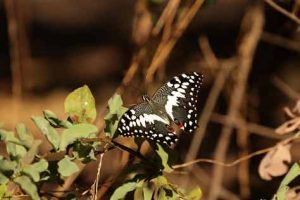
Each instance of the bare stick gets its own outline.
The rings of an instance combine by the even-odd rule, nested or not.
[[[253,55],[260,37],[262,30],[264,22],[264,18],[262,9],[258,4],[249,10],[246,14],[243,21],[242,27],[251,29],[245,35],[239,48],[238,54],[240,63],[236,77],[236,82],[235,87],[231,96],[230,103],[228,111],[228,115],[229,119],[233,119],[238,116],[242,101],[245,92],[247,81],[248,75],[251,67]],[[224,162],[227,150],[230,140],[232,131],[232,127],[228,126],[224,126],[221,132],[221,135],[216,148],[214,159],[219,161]],[[211,183],[210,191],[208,197],[209,200],[213,200],[217,199],[220,192],[223,175],[223,167],[215,165],[213,171],[213,175]],[[250,24],[250,27],[245,27],[246,24]]]
[[[294,14],[288,11],[281,7],[272,0],[266,0],[264,1],[273,8],[287,17],[299,25],[300,25],[300,19]]]
[[[244,199],[249,199],[250,194],[249,179],[249,160],[244,160],[246,161],[239,164],[238,169],[238,177],[240,194],[243,200]],[[240,125],[237,134],[237,142],[240,152],[239,150],[239,154],[242,158],[248,154],[248,139],[249,133],[243,116],[239,114],[239,123]],[[244,102],[243,104],[243,108],[247,107],[245,102]]]
[[[246,122],[244,125],[247,129],[249,132],[260,136],[278,140],[278,139],[280,140],[285,138],[286,137],[281,135],[275,134],[275,133],[273,128],[266,127],[261,125],[249,122]],[[231,126],[238,129],[241,128],[241,123],[236,122],[240,119],[233,119],[229,124],[229,120],[227,116],[216,113],[213,113],[210,120],[213,122],[219,123],[223,124],[227,126]]]
[[[193,18],[203,3],[203,0],[195,0],[194,4],[191,7],[184,16],[176,25],[170,38],[167,42],[161,42],[157,49],[154,56],[153,57],[152,62],[147,70],[146,75],[146,83],[148,83],[152,82],[154,74],[162,65],[166,60],[169,56],[177,41],[181,36],[187,27],[190,22]]]
[[[272,81],[275,86],[283,93],[290,98],[294,100],[299,100],[300,98],[300,94],[292,88],[286,83],[281,79],[279,77],[275,76],[273,78],[272,76]]]
[[[199,150],[209,121],[214,108],[218,98],[231,69],[232,69],[234,65],[235,64],[231,61],[227,62],[224,62],[219,71],[216,78],[205,105],[199,120],[199,127],[196,132],[194,136],[188,152],[185,159],[186,162],[195,159],[196,156]]]
[[[18,9],[17,8],[17,2],[14,0],[5,0],[4,3],[6,9],[8,24],[8,33],[10,41],[10,54],[11,60],[12,82],[12,92],[13,96],[17,97],[21,97],[22,93],[22,76],[21,57],[21,53],[19,35],[19,30],[17,14]]]
[[[202,163],[207,163],[216,165],[224,167],[232,167],[246,160],[252,159],[251,158],[259,155],[264,154],[275,148],[275,146],[271,146],[273,147],[266,148],[255,152],[247,155],[236,160],[232,162],[228,163],[226,163],[222,161],[217,160],[209,159],[202,158],[198,159],[192,161],[177,165],[175,165],[171,168],[176,169],[187,167],[191,165]]]
[[[279,35],[267,32],[264,32],[262,35],[262,41],[267,42],[267,43],[275,45],[286,49],[295,51],[299,53],[300,53],[300,43],[298,41],[286,38]]]
[[[96,178],[94,183],[93,184],[91,190],[92,188],[92,200],[97,200],[98,198],[98,185],[100,177],[100,173],[102,165],[102,161],[103,159],[104,153],[101,153],[100,156],[99,163],[98,165]]]

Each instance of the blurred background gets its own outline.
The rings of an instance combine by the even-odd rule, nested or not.
[[[141,101],[141,96],[146,93],[151,94],[163,83],[173,76],[183,72],[194,71],[202,72],[205,78],[201,98],[201,106],[205,107],[216,80],[220,78],[218,72],[224,68],[235,68],[228,72],[224,71],[224,88],[220,91],[204,131],[203,143],[196,148],[195,158],[213,158],[222,127],[225,123],[231,98],[234,98],[233,89],[238,78],[238,69],[249,64],[249,72],[244,86],[245,90],[240,112],[241,118],[253,125],[258,125],[261,129],[248,130],[244,140],[239,139],[239,131],[235,129],[229,137],[226,157],[224,161],[234,160],[245,152],[251,152],[276,144],[280,138],[273,130],[285,121],[283,106],[293,107],[300,95],[300,36],[299,27],[300,21],[298,17],[300,4],[298,0],[267,0],[263,1],[243,0],[206,0],[190,19],[180,16],[193,11],[194,1],[190,0],[186,1],[150,0],[101,0],[1,0],[0,6],[0,122],[5,129],[13,129],[17,122],[24,122],[34,132],[38,132],[29,118],[33,115],[41,115],[43,109],[50,109],[62,117],[66,116],[63,111],[64,99],[70,91],[85,84],[91,88],[96,100],[98,112],[97,126],[102,127],[107,100],[117,91],[122,94],[125,105],[128,106]],[[226,174],[223,179],[223,188],[215,198],[220,199],[270,199],[276,190],[282,177],[269,182],[261,180],[258,175],[257,168],[262,155],[250,160],[242,173],[237,166],[226,169]],[[200,184],[206,195],[210,195],[210,199],[214,199],[210,193],[210,175],[213,168],[211,164],[201,164],[189,175],[171,177],[178,185],[189,179],[191,184]],[[97,162],[84,167],[76,183],[91,185],[95,177]],[[183,135],[175,149],[179,152],[182,163],[189,152],[194,135]],[[111,165],[103,167],[104,175],[100,178],[104,182],[119,169],[119,160],[104,156]],[[110,153],[119,156],[120,160],[127,160],[117,151]],[[299,155],[293,153],[294,159],[299,161]],[[255,44],[251,50],[251,37]],[[123,140],[130,145],[130,139]],[[297,145],[292,149],[297,153]],[[183,21],[182,26],[176,26]]]

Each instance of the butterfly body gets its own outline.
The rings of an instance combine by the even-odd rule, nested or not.
[[[120,135],[127,137],[133,136],[136,137],[142,137],[161,143],[169,145],[175,143],[178,139],[174,130],[171,125],[174,122],[178,127],[186,132],[192,132],[197,128],[198,106],[197,107],[200,85],[202,84],[203,76],[195,72],[191,73],[187,73],[176,76],[157,90],[155,94],[151,97],[147,95],[142,96],[145,101],[132,107],[121,117],[117,130]]]

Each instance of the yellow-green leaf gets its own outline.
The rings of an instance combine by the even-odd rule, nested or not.
[[[63,133],[62,131],[60,147],[59,149],[62,151],[65,150],[67,146],[73,143],[77,140],[81,138],[87,138],[96,137],[96,135],[98,131],[97,127],[91,124],[82,123],[80,124],[76,124],[67,129],[64,129]]]
[[[64,102],[65,112],[69,115],[73,122],[77,123],[84,122],[89,123],[93,123],[96,117],[96,113],[95,100],[88,86],[84,85],[84,86],[77,89],[76,89],[68,95]]]
[[[127,182],[116,189],[110,199],[111,200],[119,200],[124,198],[128,192],[130,192],[136,189],[137,183],[135,182]]]
[[[60,160],[58,163],[58,171],[63,177],[67,177],[73,174],[74,173],[78,172],[79,170],[78,166],[73,162],[72,162],[70,157],[69,156],[65,156],[64,159]]]
[[[191,190],[187,196],[187,199],[192,200],[198,200],[202,198],[202,189],[201,191],[200,187],[195,187],[192,191]]]
[[[22,144],[28,148],[30,148],[32,144],[34,139],[32,135],[26,127],[25,124],[21,123],[20,123],[16,125],[16,130],[18,137],[20,140]]]
[[[46,137],[47,139],[57,151],[60,142],[60,138],[56,130],[51,126],[47,120],[41,117],[37,117],[33,116],[32,119],[33,121],[40,130]]]
[[[300,175],[300,167],[298,163],[295,163],[290,169],[288,173],[286,175],[282,181],[278,190],[276,194],[278,200],[284,200],[286,195],[286,193],[288,190],[289,189],[288,184],[292,181],[298,176]]]
[[[24,192],[25,192],[34,200],[40,200],[40,196],[39,198],[37,187],[31,180],[28,176],[22,175],[23,176],[16,177],[14,180],[14,182],[18,184]]]
[[[160,157],[162,162],[162,166],[164,167],[164,171],[168,172],[172,172],[173,170],[168,164],[169,155],[166,152],[161,145],[157,144],[158,148],[158,150],[156,150],[156,152],[159,156]]]
[[[23,171],[23,173],[29,176],[36,182],[40,181],[40,173],[41,173],[47,170],[48,166],[48,162],[44,159],[41,159],[41,160],[33,164],[25,166],[22,171]]]

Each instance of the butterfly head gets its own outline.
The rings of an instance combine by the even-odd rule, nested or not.
[[[144,101],[149,103],[151,100],[150,96],[146,95],[143,95],[142,97]]]

